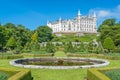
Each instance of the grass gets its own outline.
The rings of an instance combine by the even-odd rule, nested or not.
[[[32,54],[47,54],[47,52],[45,51],[33,51],[28,53]]]
[[[84,80],[84,77],[86,77],[87,71],[87,69],[74,69],[60,70],[45,69],[31,69],[32,75],[34,78],[34,80]],[[0,65],[1,63],[0,67],[9,68],[14,69],[18,69],[16,70],[22,69],[22,68],[11,66],[9,63],[10,60],[0,60]]]
[[[62,51],[57,51],[56,53],[55,51],[54,57],[67,57],[67,55]]]
[[[87,75],[87,69],[74,69],[60,70],[45,69],[31,69],[32,75],[34,78],[34,80],[84,80],[84,79]],[[16,69],[19,70],[24,68],[15,67],[10,65],[9,62],[11,60],[0,60],[0,67],[8,68],[12,69]],[[108,60],[110,61],[110,65],[106,66],[105,68],[120,67],[120,60]],[[60,51],[59,51],[55,53],[55,56],[58,57],[58,56],[61,57],[65,57],[66,56],[64,52]]]
[[[77,37],[79,36],[75,36],[75,34],[68,34],[70,35],[66,34],[62,34],[64,35],[60,37],[56,37],[51,41],[56,42],[56,41],[61,42],[66,42],[70,41],[73,42],[78,41],[85,42],[89,42],[94,41],[92,40],[97,38],[96,34],[86,34],[83,36]]]

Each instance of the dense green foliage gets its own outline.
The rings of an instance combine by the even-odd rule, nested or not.
[[[98,30],[100,32],[100,36],[99,40],[103,43],[105,38],[108,37],[112,38],[112,39],[116,46],[120,46],[120,32],[119,34],[120,30],[120,24],[115,22],[115,19],[107,19],[104,21],[103,22],[100,26]]]
[[[37,50],[35,49],[39,50],[40,48],[39,43],[42,42],[50,41],[53,37],[52,35],[52,31],[49,27],[45,26],[39,26],[36,30],[32,31],[28,29],[21,25],[15,25],[11,23],[7,23],[3,25],[0,25],[0,51],[11,50],[15,50],[19,53],[21,51],[26,51]]]
[[[104,71],[102,72],[112,80],[120,80],[120,69],[115,69],[111,70]]]
[[[6,47],[9,48],[10,48],[10,50],[14,49],[16,46],[16,42],[14,38],[15,37],[11,37],[6,44]]]
[[[41,26],[36,29],[36,30],[38,34],[38,41],[41,42],[47,42],[51,40],[52,40],[53,36],[52,35],[52,29],[46,26]]]
[[[109,37],[113,40],[112,45],[112,46],[109,44],[110,47],[109,48],[111,47],[113,51],[114,52],[119,53],[120,51],[120,23],[117,23],[115,19],[108,19],[104,20],[102,24],[99,26],[98,31],[99,33],[100,31],[100,36],[98,40],[103,44],[101,45],[103,45],[106,38]],[[115,47],[113,48],[112,48],[114,45],[115,43]],[[113,43],[114,43],[114,44],[113,45]],[[105,46],[105,48],[106,48],[106,47]],[[107,48],[108,50],[108,47]],[[109,51],[110,51],[110,50],[109,49]]]
[[[30,40],[31,32],[30,30],[21,25],[19,25],[15,26],[14,24],[10,23],[6,23],[5,25],[1,25],[0,28],[0,50],[6,49],[10,49],[8,48],[13,49],[20,47],[18,48],[20,48],[24,47],[25,43]],[[17,46],[18,45],[20,46]]]
[[[114,50],[115,46],[114,43],[110,37],[108,37],[104,40],[103,45],[104,49],[107,49],[110,53],[110,50]]]

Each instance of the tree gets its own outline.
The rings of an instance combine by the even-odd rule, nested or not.
[[[37,31],[32,35],[31,40],[31,42],[37,42],[38,40],[38,36]]]
[[[114,26],[115,24],[115,22],[116,20],[112,18],[113,19],[107,19],[104,21],[103,21],[102,25]]]
[[[38,42],[46,42],[51,41],[53,37],[52,34],[52,29],[47,26],[41,26],[36,29],[36,30],[38,33]]]
[[[20,44],[23,48],[27,42],[30,42],[32,33],[31,32],[30,30],[21,25],[17,25],[15,33],[15,38],[18,42],[19,41]]]
[[[15,49],[16,45],[16,39],[15,41],[14,37],[11,37],[8,41],[6,45],[6,47],[10,49],[11,50]]]
[[[34,50],[35,51],[40,49],[40,47],[38,41],[38,36],[37,31],[35,32],[34,33],[31,38],[31,44],[32,48],[31,46],[32,50]]]
[[[109,37],[107,37],[104,41],[103,45],[104,49],[107,49],[108,51],[109,53],[111,49],[112,51],[115,47],[113,40]]]
[[[7,37],[5,31],[6,33],[6,31],[5,27],[1,26],[0,27],[0,50],[3,50],[3,46],[4,47],[6,43],[6,39]]]
[[[119,35],[120,29],[120,24],[115,22],[115,19],[107,19],[104,21],[103,22],[100,26],[98,30],[100,33],[99,42],[100,40],[103,45],[103,43],[105,38],[110,37],[111,37],[111,38],[115,44],[115,46],[118,46],[116,47],[120,46],[120,42],[119,44],[120,40],[119,36],[120,37]]]

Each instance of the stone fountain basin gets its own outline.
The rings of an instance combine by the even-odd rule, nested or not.
[[[11,65],[24,68],[38,68],[53,69],[70,69],[85,68],[92,68],[101,67],[109,65],[110,62],[106,60],[93,58],[83,58],[69,57],[58,57],[54,58],[56,57],[50,58],[51,57],[47,57],[45,58],[23,58],[10,61],[10,65]],[[46,60],[44,61],[49,60],[47,61],[54,60],[58,60],[61,59],[75,62],[78,61],[87,61],[93,63],[93,65],[84,65],[70,66],[48,66],[44,65],[46,66],[42,65],[27,65],[20,63],[23,61],[38,61],[39,60],[43,61]]]

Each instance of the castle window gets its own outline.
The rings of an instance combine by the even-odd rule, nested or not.
[[[71,25],[69,23],[68,30],[71,30]]]

